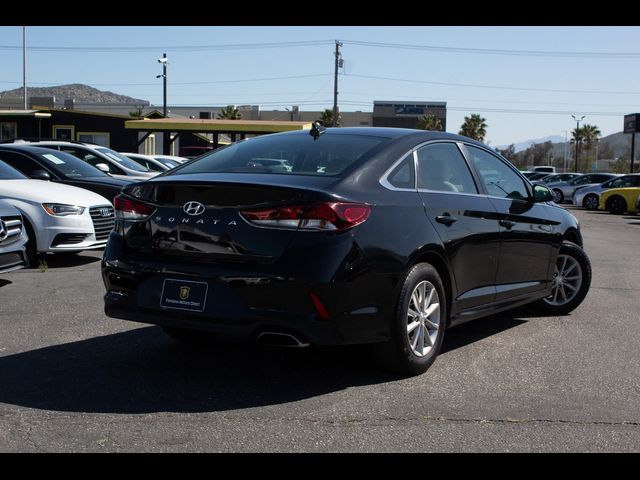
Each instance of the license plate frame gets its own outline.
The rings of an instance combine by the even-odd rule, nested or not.
[[[175,279],[168,278],[163,280],[163,285],[160,300],[160,306],[165,309],[180,310],[194,312],[203,312],[206,306],[208,290],[208,283],[196,281]]]

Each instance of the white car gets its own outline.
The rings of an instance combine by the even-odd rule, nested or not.
[[[26,246],[28,239],[23,223],[22,217],[19,211],[9,203],[0,200],[0,273],[5,273],[27,267]]]
[[[72,186],[39,180],[30,179],[0,160],[0,198],[18,209],[22,215],[25,229],[29,238],[25,249],[30,264],[35,263],[37,252],[78,252],[89,249],[104,248],[115,221],[114,210],[109,200],[91,191]]]

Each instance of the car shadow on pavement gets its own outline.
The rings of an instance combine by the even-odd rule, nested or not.
[[[45,410],[70,412],[135,414],[159,412],[210,412],[257,407],[297,401],[361,385],[371,385],[398,380],[403,378],[381,370],[372,360],[369,349],[365,346],[312,348],[300,350],[260,348],[251,343],[213,341],[195,345],[172,340],[157,327],[144,327],[124,332],[0,357],[0,403]],[[493,318],[461,326],[448,332],[443,351],[451,351],[524,322],[502,317]]]
[[[12,281],[5,279],[1,279],[0,277],[0,288],[4,287],[5,286],[9,285],[13,283]]]
[[[48,268],[65,268],[82,266],[101,261],[101,257],[78,254],[67,253],[63,254],[39,254],[35,263],[30,266],[30,268],[41,268],[44,264]]]
[[[514,317],[508,312],[470,322],[447,330],[441,351],[443,353],[463,347],[499,333],[521,325],[528,322]]]

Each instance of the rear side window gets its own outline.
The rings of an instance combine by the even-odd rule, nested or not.
[[[467,163],[456,145],[451,143],[440,143],[427,145],[417,150],[418,177],[418,188],[431,190],[467,193],[478,193],[477,189]]]
[[[297,174],[319,176],[341,176],[352,167],[361,164],[386,145],[390,140],[386,138],[359,135],[333,134],[327,133],[315,140],[310,134],[288,135],[267,135],[239,142],[201,157],[177,169],[174,174],[211,173],[242,173]]]
[[[404,189],[415,189],[415,173],[414,158],[413,154],[409,154],[406,159],[393,169],[391,173],[387,176],[387,180],[393,187]]]

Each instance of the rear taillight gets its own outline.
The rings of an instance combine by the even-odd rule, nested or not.
[[[257,226],[265,227],[317,231],[342,231],[353,227],[366,221],[370,214],[371,206],[364,204],[337,202],[323,202],[303,205],[295,205],[258,209],[244,210],[240,212],[247,221]]]
[[[146,204],[119,195],[114,198],[114,206],[116,219],[131,221],[144,221],[155,212],[155,208]]]

